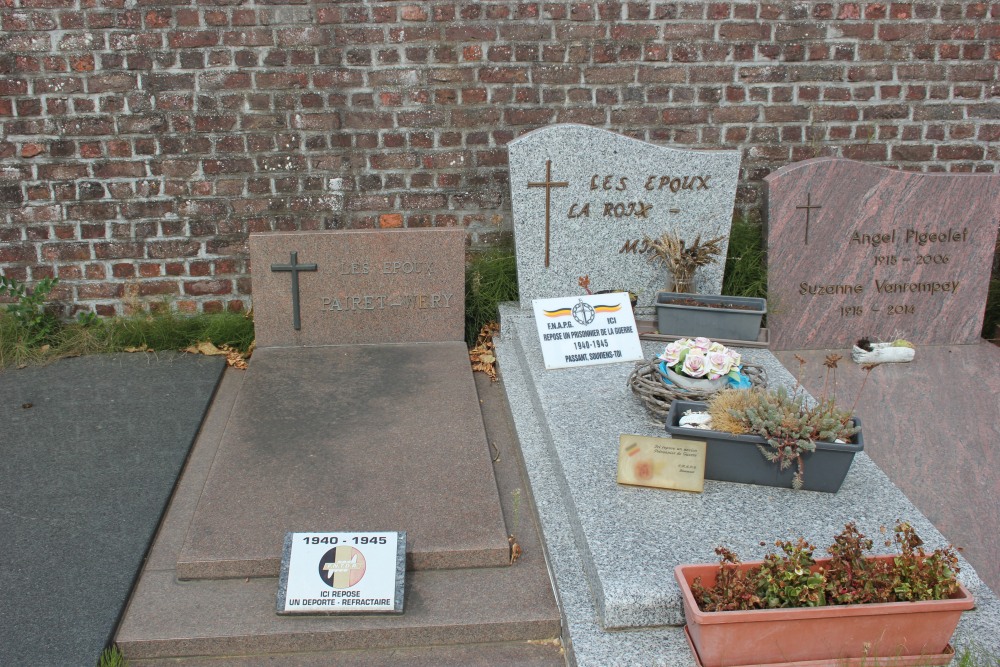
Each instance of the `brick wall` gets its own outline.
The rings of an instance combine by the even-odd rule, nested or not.
[[[166,299],[182,311],[240,310],[250,305],[245,238],[252,231],[334,228],[464,226],[474,247],[498,242],[511,228],[505,144],[520,133],[555,122],[588,123],[660,144],[704,148],[739,148],[744,156],[737,208],[759,217],[762,177],[782,164],[819,155],[837,155],[915,170],[996,171],[1000,162],[1000,3],[957,1],[882,3],[826,2],[337,2],[197,0],[0,0],[0,272],[27,281],[58,275],[58,298],[107,316]]]

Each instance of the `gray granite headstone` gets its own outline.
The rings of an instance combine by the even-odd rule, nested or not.
[[[530,307],[532,299],[583,294],[578,280],[589,276],[590,290],[628,290],[639,293],[640,305],[650,305],[669,278],[666,270],[648,262],[643,237],[657,237],[669,229],[690,244],[700,234],[703,240],[729,233],[740,163],[739,151],[692,151],[657,146],[589,126],[562,123],[531,132],[508,144],[519,288],[522,307]],[[720,293],[725,259],[698,270],[694,286],[699,293],[716,294]],[[723,253],[728,246],[728,237],[723,244]]]

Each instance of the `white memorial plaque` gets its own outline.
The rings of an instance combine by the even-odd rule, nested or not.
[[[277,600],[277,614],[402,613],[405,572],[405,532],[286,533]]]
[[[603,294],[533,300],[534,315],[546,369],[551,369],[642,360],[643,355],[628,292],[616,292]]]

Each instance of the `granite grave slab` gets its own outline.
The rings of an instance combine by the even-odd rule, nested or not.
[[[725,543],[747,560],[762,557],[767,551],[759,542],[773,544],[775,539],[803,536],[824,549],[847,521],[855,520],[862,531],[871,534],[903,517],[912,522],[928,546],[942,546],[948,543],[864,453],[858,455],[839,494],[826,494],[707,480],[701,494],[621,486],[614,481],[620,433],[663,436],[662,426],[651,420],[627,386],[627,365],[596,366],[557,372],[545,371],[531,316],[516,308],[502,309],[502,331],[496,351],[533,489],[550,489],[564,507],[566,519],[557,529],[547,522],[548,505],[539,498],[537,502],[548,541],[549,531],[570,532],[593,597],[593,608],[604,630],[646,628],[684,623],[672,567],[680,563],[715,561],[714,547]],[[741,349],[744,359],[766,366],[771,381],[789,384],[795,381],[768,350]],[[962,579],[976,595],[996,600],[964,560]],[[645,343],[650,358],[660,351],[662,344]]]
[[[115,637],[131,665],[150,667],[175,664],[240,667],[271,665],[422,665],[517,664],[527,653],[536,667],[566,667],[558,641],[559,617],[530,500],[523,494],[519,506],[513,492],[527,488],[518,471],[517,443],[512,434],[501,388],[481,374],[475,378],[487,434],[498,453],[494,467],[507,525],[517,525],[518,540],[524,550],[515,566],[450,570],[420,570],[407,573],[407,606],[402,616],[292,617],[274,614],[276,579],[177,581],[176,566],[180,550],[246,374],[230,370],[225,375],[178,485],[169,509]]]
[[[699,234],[706,239],[729,233],[740,163],[739,151],[693,151],[658,146],[589,126],[562,123],[530,132],[508,144],[511,192],[521,306],[530,309],[532,299],[583,294],[578,280],[588,275],[592,290],[628,290],[639,293],[639,306],[652,304],[656,290],[665,288],[667,271],[648,262],[644,236],[654,238],[669,230],[690,242]],[[697,292],[719,294],[724,266],[718,263],[702,268],[696,276]],[[728,245],[728,237],[723,243],[723,256]]]
[[[277,577],[285,532],[349,530],[406,530],[409,566],[414,569],[498,566],[508,563],[509,548],[480,412],[464,342],[442,342],[417,345],[333,346],[258,349],[252,361],[176,565],[179,578]]]
[[[460,229],[294,232],[250,235],[251,273],[257,346],[404,343],[464,339],[464,231]]]
[[[837,394],[852,399],[864,387],[855,412],[865,424],[866,452],[951,542],[957,546],[991,590],[1000,592],[1000,564],[995,555],[1000,552],[1000,448],[1000,376],[980,369],[1000,369],[1000,347],[984,341],[972,345],[922,346],[911,363],[886,363],[868,374],[856,363],[841,364],[837,376]],[[797,365],[795,354],[808,362],[799,377],[808,390],[817,395],[824,387],[823,359],[831,350],[800,350],[775,353],[789,368]],[[913,389],[917,387],[947,387],[946,391]],[[834,351],[849,359],[851,350],[843,349]]]
[[[769,307],[768,320],[773,350],[849,347],[856,339],[891,340],[901,336],[918,345],[969,344],[979,340],[1000,214],[1000,175],[905,172],[838,158],[816,158],[784,167],[765,178],[768,207]]]
[[[610,377],[620,365],[555,372],[543,372],[530,316],[512,304],[501,308],[502,330],[497,342],[497,357],[545,537],[548,561],[556,581],[565,619],[564,639],[578,667],[645,664],[669,667],[695,665],[684,639],[681,613],[674,605],[672,567],[679,562],[714,562],[714,547],[725,543],[747,558],[759,557],[766,551],[757,541],[803,535],[825,549],[833,532],[852,519],[866,532],[905,516],[930,546],[942,546],[946,540],[865,455],[859,454],[843,490],[835,495],[708,481],[702,494],[621,487],[614,483],[615,432],[662,433],[662,427],[649,420],[626,388],[625,375]],[[977,609],[964,613],[953,641],[956,647],[975,645],[1000,652],[1000,602],[963,561],[962,579],[977,596]],[[790,377],[766,350],[753,360],[766,363],[773,380],[788,381]],[[576,423],[576,436],[569,436],[560,424]],[[583,386],[601,386],[601,391],[578,391]],[[621,631],[609,627],[609,621],[623,623]],[[646,343],[651,355],[659,345]]]

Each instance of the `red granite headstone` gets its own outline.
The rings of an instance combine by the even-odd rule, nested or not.
[[[249,238],[257,347],[280,346],[396,343],[464,340],[464,267],[465,231],[457,228],[429,229],[357,230],[253,234]]]
[[[905,172],[838,158],[818,158],[787,166],[765,178],[768,207],[768,322],[772,349],[844,348],[863,336],[877,341],[903,337],[916,344],[967,344],[979,340],[1000,214],[1000,175]]]

